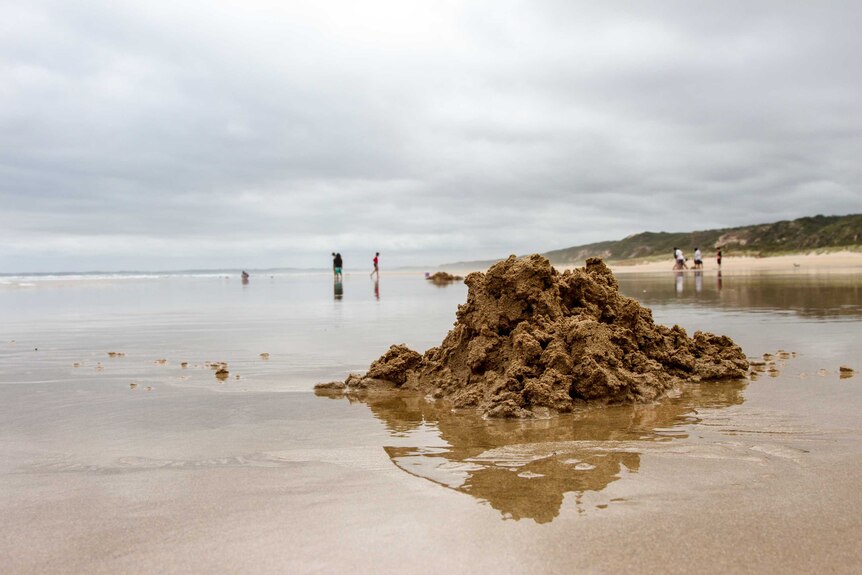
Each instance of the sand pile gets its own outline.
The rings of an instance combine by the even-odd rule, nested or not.
[[[600,259],[588,259],[585,268],[558,273],[543,256],[535,255],[520,259],[512,257],[491,267],[486,273],[471,273],[465,281],[469,288],[467,302],[458,308],[456,323],[441,344],[421,355],[403,346],[394,346],[373,364],[365,376],[350,375],[346,381],[320,385],[318,389],[350,389],[386,386],[417,390],[447,401],[455,408],[477,408],[488,416],[525,417],[544,412],[565,412],[584,402],[641,402],[655,400],[682,381],[702,381],[745,377],[749,364],[741,349],[728,338],[698,331],[691,339],[681,327],[668,328],[654,323],[650,309],[619,293],[616,278]]]

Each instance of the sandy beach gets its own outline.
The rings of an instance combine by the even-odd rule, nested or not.
[[[859,575],[862,571],[862,71],[862,2],[494,2],[134,1],[0,0],[0,253],[0,575]]]
[[[841,251],[818,254],[800,254],[760,257],[736,256],[723,256],[721,268],[722,273],[794,273],[803,272],[854,273],[862,270],[862,252]],[[649,273],[673,271],[673,262],[670,258],[665,261],[628,262],[624,264],[609,263],[609,267],[616,273]],[[719,270],[714,253],[705,255],[703,272],[715,272]],[[689,252],[687,264],[690,272],[693,262]]]
[[[862,424],[859,274],[793,274],[726,274],[722,282],[688,273],[620,274],[621,289],[650,307],[657,323],[730,335],[751,358],[775,357],[767,372],[723,384],[690,384],[657,403],[591,408],[547,420],[486,420],[473,413],[454,413],[414,396],[368,395],[345,398],[315,396],[311,386],[363,369],[394,341],[420,350],[440,343],[466,294],[465,285],[432,286],[418,275],[382,275],[378,286],[363,276],[348,277],[337,294],[328,275],[277,276],[245,285],[221,278],[172,278],[38,285],[0,290],[0,517],[0,569],[5,573],[332,573],[473,573],[484,569],[499,573],[856,573],[862,558]],[[226,361],[231,377],[219,381],[205,362]],[[842,376],[842,364],[857,370]]]
[[[816,273],[856,273],[862,270],[862,252],[852,251],[838,251],[834,252],[789,254],[785,255],[759,257],[724,255],[722,260],[721,271],[728,274],[777,273],[797,273],[801,272]],[[615,274],[652,273],[672,272],[674,263],[671,257],[664,260],[653,260],[614,262],[606,262]],[[714,253],[704,254],[703,272],[717,272],[719,268]],[[486,267],[445,266],[445,271],[463,275],[473,271],[485,271]],[[559,270],[574,269],[583,265],[554,265]],[[683,271],[692,272],[692,253],[686,253],[688,269]]]

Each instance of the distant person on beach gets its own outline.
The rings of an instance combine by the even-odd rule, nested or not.
[[[721,266],[722,258],[722,253],[721,249],[718,249],[717,252],[716,257],[717,265],[720,269]]]
[[[696,247],[694,253],[694,269],[703,269],[702,253],[698,247]]]
[[[334,256],[334,263],[333,261],[334,269],[334,273],[336,281],[340,281],[342,278],[342,274],[343,262],[342,257],[340,253],[336,253]]]
[[[244,270],[243,270],[241,275],[242,283],[247,284],[249,280],[249,274]]]
[[[376,275],[379,279],[379,252],[376,252],[375,256],[373,259],[373,270],[370,275],[370,276],[374,276]]]
[[[681,249],[675,247],[674,250],[675,264],[673,269],[678,270],[687,269],[685,262],[685,258],[683,253]]]
[[[333,272],[334,276],[337,276],[336,267],[336,253],[334,252],[331,253],[333,260]]]

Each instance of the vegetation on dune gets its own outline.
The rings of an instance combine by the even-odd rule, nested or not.
[[[862,214],[841,216],[826,216],[820,215],[775,223],[681,233],[646,232],[630,236],[622,240],[601,242],[551,251],[543,254],[556,264],[576,264],[590,257],[601,257],[608,261],[651,259],[657,257],[669,257],[677,246],[685,250],[689,256],[695,247],[700,247],[706,257],[710,255],[712,250],[722,249],[725,255],[746,255],[755,257],[841,248],[859,248],[862,244]]]
[[[713,257],[715,249],[722,249],[724,256],[747,256],[760,257],[793,253],[819,252],[846,249],[857,251],[862,250],[862,214],[839,216],[816,216],[756,225],[700,231],[672,233],[664,232],[642,232],[617,241],[606,241],[554,250],[542,254],[555,265],[582,265],[589,257],[599,257],[608,262],[634,262],[671,258],[675,247],[680,247],[690,259],[695,247],[699,247],[705,257]],[[461,262],[447,265],[457,267],[486,267],[494,263],[494,260],[485,262]]]

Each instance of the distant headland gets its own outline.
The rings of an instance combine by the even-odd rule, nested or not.
[[[822,215],[755,225],[688,232],[642,232],[620,240],[599,242],[549,251],[542,254],[555,266],[580,266],[590,257],[599,257],[607,262],[619,264],[639,263],[672,259],[673,249],[678,246],[684,249],[689,256],[694,247],[700,247],[706,257],[711,256],[714,250],[721,249],[725,257],[738,257],[757,258],[795,254],[839,251],[862,252],[862,213],[839,216],[826,216]],[[501,256],[500,260],[466,261],[444,264],[440,268],[473,269],[483,269],[505,258]]]

